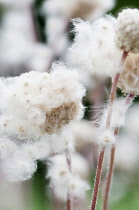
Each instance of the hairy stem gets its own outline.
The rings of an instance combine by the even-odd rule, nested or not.
[[[113,173],[114,167],[115,151],[116,148],[114,144],[111,149],[110,160],[108,172],[106,183],[105,195],[104,197],[103,210],[107,210],[108,208],[108,201],[110,190],[110,188],[112,180]],[[117,136],[119,131],[119,128],[115,128],[114,132],[115,136]]]
[[[107,210],[108,209],[108,205],[110,190],[111,185],[112,181],[113,174],[114,168],[114,167],[115,151],[116,147],[114,144],[111,149],[110,160],[108,172],[106,183],[105,191],[104,200],[103,206],[103,210]],[[127,105],[131,103],[133,101],[134,95],[132,94],[128,94],[128,95],[125,100],[125,104]],[[121,128],[115,128],[114,130],[114,134],[117,138],[119,131],[119,129]]]
[[[99,159],[97,167],[96,175],[95,179],[93,195],[92,200],[91,210],[95,210],[96,208],[97,201],[99,189],[101,178],[102,171],[103,165],[103,163],[105,151],[105,148],[106,150],[105,145],[102,150],[100,152]],[[106,122],[106,128],[107,130],[110,126],[111,117],[112,113],[112,106],[115,99],[116,92],[118,80],[120,75],[118,72],[117,75],[115,77],[112,87],[111,91],[110,96],[108,107],[109,107],[108,110],[108,114]]]
[[[103,164],[104,157],[105,151],[105,147],[103,147],[100,152],[98,163],[97,168],[95,180],[93,195],[91,207],[91,210],[95,210],[96,208],[97,201],[99,189],[101,177]]]
[[[96,208],[97,201],[99,190],[100,183],[101,179],[103,164],[103,163],[105,152],[106,147],[104,146],[102,150],[100,151],[98,164],[97,167],[96,175],[95,179],[94,188],[92,199],[91,210],[95,210]],[[110,128],[111,119],[112,115],[112,111],[113,105],[115,98],[116,94],[117,86],[119,79],[120,75],[120,71],[119,73],[117,73],[114,79],[112,86],[110,95],[109,100],[108,109],[108,113],[106,123],[106,129]],[[124,50],[121,61],[121,66],[122,66],[128,54]]]

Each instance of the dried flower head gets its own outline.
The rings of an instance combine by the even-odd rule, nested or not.
[[[75,20],[74,22],[76,35],[75,37],[75,41],[69,50],[67,55],[66,57],[66,61],[69,66],[75,67],[79,69],[83,72],[89,75],[91,75],[95,74],[101,76],[110,76],[114,75],[119,71],[119,67],[121,58],[121,52],[115,45],[114,41],[115,31],[116,19],[110,16],[106,16],[97,20],[91,24],[87,22],[80,20]]]
[[[117,20],[117,27],[116,31],[115,42],[118,48],[119,48],[127,52],[131,52],[135,53],[139,52],[139,26],[139,10],[137,9],[126,9],[119,13]]]
[[[114,101],[112,111],[111,121],[110,125],[111,129],[115,129],[115,128],[124,126],[125,124],[125,120],[126,114],[128,109],[131,104],[132,103],[127,104],[125,103],[125,99],[118,99]],[[103,114],[99,123],[100,123],[100,127],[104,129],[105,129],[107,119],[109,108],[105,108],[107,109],[104,109]]]
[[[83,198],[85,195],[85,191],[89,190],[89,186],[86,182],[81,179],[77,173],[79,170],[76,166],[76,164],[75,163],[72,167],[73,173],[70,173],[69,170],[65,157],[65,155],[58,155],[50,159],[50,164],[49,164],[47,177],[50,178],[50,185],[53,190],[54,193],[57,198],[63,201],[66,201],[68,192],[70,192],[70,196],[74,198],[76,197],[79,198]],[[75,159],[73,155],[73,161],[76,161],[76,157],[75,155]]]
[[[99,135],[98,140],[98,144],[107,145],[111,145],[115,143],[116,139],[113,133],[113,131],[109,130],[104,130],[106,131],[102,131]]]
[[[127,58],[124,65],[124,70],[121,74],[119,81],[118,86],[124,93],[131,93],[135,95],[138,95],[139,93],[139,52],[138,54],[134,54],[130,53]]]
[[[0,94],[3,99],[0,104],[1,115],[0,118],[0,123],[1,131],[6,134],[13,136],[17,136],[20,138],[37,138],[46,133],[50,134],[55,133],[59,131],[65,126],[69,124],[73,120],[79,120],[83,115],[83,107],[81,101],[85,93],[85,89],[79,83],[76,74],[67,70],[66,67],[61,64],[53,65],[53,70],[50,74],[45,72],[44,73],[34,72],[25,73],[18,77],[1,80],[1,87]]]
[[[5,174],[10,181],[19,182],[17,181],[22,181],[30,179],[35,172],[37,167],[37,166],[36,162],[32,161],[29,160],[18,154],[15,155],[11,158],[6,159],[3,166],[3,171],[4,169]]]

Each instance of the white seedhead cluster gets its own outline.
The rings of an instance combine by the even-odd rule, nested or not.
[[[16,136],[19,138],[37,138],[46,133],[50,134],[58,132],[62,127],[70,123],[70,121],[80,119],[83,115],[83,108],[81,100],[85,93],[85,89],[78,82],[76,74],[67,70],[66,70],[64,66],[55,65],[53,68],[54,70],[50,73],[44,73],[32,72],[26,73],[14,78],[1,80],[1,89],[0,94],[3,99],[0,104],[1,116],[1,132],[10,136]]]
[[[85,74],[103,76],[110,76],[114,75],[119,71],[119,67],[121,58],[121,52],[115,45],[114,41],[115,33],[116,21],[115,17],[107,16],[105,17],[97,20],[91,24],[89,22],[85,22],[81,20],[76,20],[74,21],[74,25],[75,29],[74,30],[76,34],[75,41],[69,50],[66,59],[68,65],[72,66],[77,68]]]
[[[65,155],[59,155],[50,159],[49,170],[48,168],[48,173],[47,177],[50,178],[50,185],[54,193],[57,198],[63,201],[66,201],[67,197],[67,195],[69,192],[71,197],[72,195],[72,198],[83,198],[85,195],[85,191],[89,190],[89,185],[78,176],[82,174],[76,173],[79,172],[79,167],[78,165],[78,170],[77,172],[76,162],[77,160],[78,162],[77,163],[80,163],[80,168],[82,165],[82,159],[77,156],[73,156],[72,158],[72,162],[74,162],[74,165],[72,167],[72,173],[69,172],[68,165],[65,158]],[[86,162],[85,165],[86,167]]]
[[[121,49],[126,51],[127,52],[131,52],[135,53],[139,52],[139,38],[138,40],[139,34],[139,27],[138,29],[139,21],[139,10],[137,9],[126,9],[119,13],[117,20],[117,26],[115,38],[116,45]]]
[[[125,93],[131,93],[135,95],[138,95],[139,93],[139,53],[135,54],[131,53],[130,52],[125,62],[124,66],[124,70],[121,75],[119,80],[118,87]]]
[[[46,162],[47,172],[46,177],[50,182],[51,194],[54,198],[54,202],[67,203],[67,209],[71,210],[72,202],[76,209],[84,203],[85,194],[89,187],[87,180],[92,169],[95,165],[97,156],[96,149],[100,148],[100,153],[97,170],[91,209],[96,209],[97,200],[105,151],[111,148],[111,156],[105,198],[105,207],[107,205],[114,161],[115,147],[120,129],[126,125],[126,115],[135,95],[139,95],[139,10],[135,9],[124,9],[116,18],[110,15],[101,16],[107,11],[114,7],[115,0],[46,0],[37,11],[33,0],[26,1],[4,0],[0,0],[5,9],[0,30],[0,67],[1,65],[0,79],[0,156],[4,173],[8,178],[8,180],[17,182],[27,180],[32,178],[37,169],[37,161]],[[121,89],[125,97],[116,98],[117,88]],[[125,163],[125,169],[129,169],[126,165],[129,160],[125,154],[125,161],[123,157],[123,166]],[[131,148],[128,148],[125,153],[132,153],[135,145]],[[42,17],[38,18],[41,12],[46,24],[43,24]],[[132,122],[127,124],[127,129],[134,120],[131,118],[127,118]],[[138,133],[138,126],[136,125],[133,132]],[[137,158],[137,153],[132,159],[132,164]],[[74,34],[74,38],[71,45],[70,39]],[[111,92],[107,91],[112,82]],[[120,162],[117,158],[117,168]],[[85,90],[83,83],[89,90]],[[42,26],[38,26],[42,20]],[[70,27],[71,29],[72,34],[69,34]],[[103,105],[104,100],[108,101]],[[81,120],[85,115],[86,119]],[[39,34],[39,29],[43,31]],[[125,147],[124,142],[122,147]]]

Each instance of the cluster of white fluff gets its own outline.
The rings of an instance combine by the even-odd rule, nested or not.
[[[72,173],[69,172],[69,169],[66,160],[65,155],[59,155],[50,159],[50,162],[48,170],[47,178],[50,178],[50,186],[53,190],[56,197],[61,200],[66,202],[68,193],[70,193],[70,196],[73,198],[83,198],[85,195],[85,191],[89,190],[89,185],[78,176],[80,175],[77,175],[77,172],[79,172],[79,164],[77,169],[76,166],[77,165],[72,165]],[[74,163],[78,157],[76,156],[75,155],[75,159],[73,155],[72,160],[73,164]],[[80,161],[80,165],[82,164]]]
[[[43,8],[46,13],[51,14],[56,14],[64,16],[68,18],[76,18],[81,17],[79,18],[93,19],[99,16],[100,16],[109,10],[113,8],[115,1],[113,0],[106,0],[108,1],[100,0],[49,0],[47,1],[46,1]]]
[[[50,156],[61,152],[67,148],[72,151],[74,150],[73,143],[73,137],[68,127],[69,123],[75,120],[80,120],[83,115],[83,111],[82,98],[85,94],[85,90],[82,85],[78,81],[78,76],[75,72],[67,70],[67,69],[63,64],[57,63],[59,64],[54,64],[51,73],[41,73],[32,71],[21,75],[22,76],[6,79],[1,77],[0,84],[0,94],[3,99],[0,104],[0,113],[1,111],[0,120],[1,133],[0,146],[0,157],[5,160],[4,170],[10,181],[22,181],[31,178],[36,169],[36,160],[43,160]]]
[[[11,140],[5,136],[1,136],[0,141],[0,158],[4,159],[8,157],[12,157],[10,156],[13,155],[18,149],[17,145]]]
[[[89,22],[85,22],[81,20],[75,20],[74,23],[75,28],[74,30],[76,33],[75,40],[74,44],[70,48],[66,57],[66,61],[68,65],[79,68],[85,74],[91,74],[91,75],[95,74],[99,76],[111,76],[116,74],[120,69],[119,67],[122,54],[122,52],[115,46],[114,39],[115,33],[116,19],[110,16],[106,16],[97,20],[91,24]]]
[[[110,127],[113,129],[118,127],[118,128],[125,125],[125,120],[126,114],[128,109],[131,104],[132,103],[126,104],[125,99],[117,99],[116,101],[115,99],[112,109],[112,113]],[[106,121],[108,114],[108,109],[110,108],[106,108],[103,113],[102,118],[100,123],[102,127],[105,127],[106,123]]]
[[[103,145],[111,145],[115,144],[116,140],[115,136],[114,135],[112,130],[108,129],[106,130],[102,130],[99,134],[97,139],[97,143]]]
[[[57,132],[64,126],[68,124],[73,120],[79,120],[83,115],[83,107],[81,101],[85,93],[85,90],[82,85],[78,83],[77,77],[76,73],[71,72],[66,69],[66,67],[60,64],[58,64],[53,66],[53,70],[50,74],[46,73],[33,72],[25,73],[18,77],[6,79],[1,79],[1,87],[0,94],[3,99],[0,104],[0,108],[1,112],[0,121],[1,132],[10,136],[15,136],[22,139],[31,138],[37,138],[46,133],[52,134]]]
[[[138,28],[139,22],[139,10],[137,9],[126,9],[119,13],[117,20],[117,24],[115,40],[116,44],[119,48],[124,50],[127,52],[131,52],[135,53],[139,52],[139,26]]]
[[[8,180],[16,182],[23,181],[27,180],[31,178],[35,172],[37,168],[37,165],[35,161],[31,161],[27,159],[23,156],[21,154],[21,156],[17,153],[11,158],[7,158],[4,162],[3,169]]]
[[[105,109],[104,109],[100,122],[99,121],[100,126],[96,131],[98,136],[97,141],[98,144],[103,144],[107,145],[111,144],[110,145],[115,143],[116,139],[114,135],[114,129],[116,128],[120,128],[125,125],[125,121],[126,115],[128,109],[131,104],[132,103],[126,104],[126,99],[118,99],[114,101],[112,109],[112,115],[110,121],[110,128],[108,129],[106,129],[106,122],[108,115],[109,107]]]
[[[25,144],[21,144],[16,140],[12,138],[9,138],[5,136],[1,136],[0,143],[0,157],[2,160],[2,167],[5,177],[10,181],[18,182],[19,181],[23,181],[31,178],[35,171],[36,171],[37,165],[35,161],[40,158],[36,158],[38,154],[34,154],[36,155],[34,159],[28,158],[31,157],[31,154],[27,154],[29,150],[29,145],[26,144],[26,150],[24,150],[25,146]],[[31,151],[34,153],[37,151]],[[42,156],[44,154],[41,154],[41,158]],[[39,145],[39,144],[37,145],[38,147]],[[37,148],[40,149],[39,147]],[[46,152],[47,154],[47,149]]]
[[[129,54],[125,61],[124,66],[124,71],[121,73],[118,84],[118,87],[121,88],[124,93],[131,93],[135,95],[139,95],[139,53],[136,54],[130,53]]]
[[[0,159],[1,157],[4,163],[2,167],[8,180],[17,182],[19,181],[23,181],[31,178],[37,168],[36,164],[36,160],[47,160],[45,159],[51,156],[62,152],[67,149],[71,151],[75,150],[74,149],[73,144],[73,138],[71,132],[69,132],[69,128],[68,128],[66,129],[65,129],[61,132],[57,134],[51,134],[53,135],[46,134],[36,141],[19,141],[19,139],[11,138],[6,137],[8,136],[2,136],[0,140]],[[89,171],[86,161],[81,157],[79,156],[75,159],[77,159],[75,167],[76,167],[78,172],[84,177],[88,177]],[[85,171],[81,169],[78,164],[80,160],[84,165]]]

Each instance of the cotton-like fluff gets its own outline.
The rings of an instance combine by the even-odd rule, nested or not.
[[[119,79],[118,86],[123,92],[127,93],[131,93],[135,95],[138,95],[139,93],[139,53],[135,54],[131,53],[130,52],[127,58],[126,58],[124,66],[124,70],[121,74]]]
[[[46,133],[51,134],[59,132],[63,127],[67,125],[72,121],[81,119],[83,115],[83,111],[82,98],[85,94],[85,90],[82,85],[78,82],[78,78],[76,74],[67,70],[66,67],[61,64],[58,64],[53,66],[52,72],[50,74],[45,72],[44,73],[34,72],[25,73],[18,77],[6,79],[1,80],[0,89],[0,95],[3,99],[0,103],[0,109],[1,113],[0,118],[0,124],[1,132],[10,136],[15,136],[22,139],[38,138],[39,137]]]
[[[30,179],[36,170],[37,166],[36,162],[32,161],[31,161],[27,159],[23,156],[18,154],[16,154],[11,158],[7,158],[5,161],[3,165],[3,171],[4,171],[6,176],[9,181],[19,182],[20,181],[24,181]]]
[[[70,151],[74,151],[73,137],[69,129],[70,128],[65,128],[60,132],[56,134],[50,134],[52,135],[47,134],[43,135],[42,136],[39,140],[25,143],[22,144],[20,150],[21,152],[26,158],[34,161],[35,160],[43,160],[52,155],[54,155],[58,154],[62,152],[66,149],[70,149]]]
[[[69,126],[66,126],[65,128],[60,131],[62,132],[55,133],[50,135],[48,134],[43,135],[41,138],[41,139],[45,141],[47,140],[49,143],[48,142],[51,152],[51,154],[54,154],[52,155],[63,152],[64,150],[69,149],[70,151],[74,151],[74,141],[73,136],[69,128]]]
[[[122,54],[122,53],[115,45],[114,41],[115,31],[116,19],[110,16],[106,16],[104,17],[99,19],[94,22],[95,23],[90,24],[89,22],[85,22],[81,20],[75,20],[74,23],[76,35],[75,37],[75,41],[69,50],[66,59],[67,64],[73,67],[75,67],[79,68],[80,72],[85,72],[83,73],[91,75],[95,74],[99,76],[111,76],[116,74],[120,69],[120,62]]]
[[[115,42],[118,48],[119,48],[127,52],[129,52],[138,53],[139,51],[139,26],[138,28],[139,22],[139,10],[137,9],[125,9],[120,13],[119,14],[117,20],[117,25],[116,29]]]
[[[128,109],[131,104],[132,103],[126,104],[125,99],[118,99],[116,100],[115,101],[113,105],[112,112],[111,120],[110,125],[110,126],[112,129],[116,128],[120,128],[120,127],[125,125],[125,120],[126,114]],[[100,123],[101,128],[105,128],[106,124],[106,122],[108,114],[108,108],[105,108],[102,117],[99,123]]]
[[[106,130],[102,131],[104,130],[100,131],[100,133],[98,135],[97,141],[98,139],[97,143],[101,145],[111,145],[115,144],[116,139],[114,135],[112,130],[106,129],[108,130]]]
[[[56,197],[61,200],[64,201],[66,201],[68,193],[70,193],[70,196],[74,198],[83,198],[85,195],[85,191],[88,190],[89,190],[89,185],[84,181],[76,174],[74,173],[70,173],[67,164],[65,155],[59,155],[50,159],[51,162],[50,162],[48,170],[47,178],[50,178],[50,186],[53,190]],[[74,166],[72,166],[72,170],[74,171]]]
[[[11,157],[17,150],[18,152],[18,148],[15,143],[5,136],[1,136],[0,141],[0,158],[4,159],[8,157]]]
[[[82,18],[89,19],[87,18],[93,19],[102,15],[109,10],[113,8],[115,0],[105,0],[107,1],[101,0],[47,0],[49,1],[45,1],[45,3],[43,9],[46,13],[51,14],[56,14],[64,16],[68,18]]]
[[[51,150],[50,143],[49,139],[41,139],[38,141],[32,142],[23,144],[20,149],[21,153],[28,159],[34,161],[39,160],[43,160],[45,159],[52,154]]]

